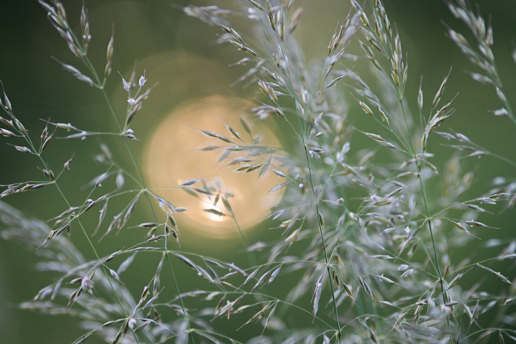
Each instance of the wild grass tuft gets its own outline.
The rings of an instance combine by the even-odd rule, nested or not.
[[[228,43],[243,54],[237,64],[249,67],[233,86],[250,85],[261,92],[250,111],[257,120],[277,119],[294,142],[289,150],[264,146],[240,134],[252,130],[243,118],[239,129],[228,125],[225,133],[199,128],[226,156],[236,173],[273,174],[282,179],[269,193],[285,192],[280,203],[272,208],[268,218],[277,236],[266,242],[253,242],[242,230],[231,206],[232,195],[201,179],[190,179],[170,188],[188,192],[206,203],[205,213],[231,218],[242,239],[243,259],[237,264],[181,249],[177,214],[189,210],[160,196],[155,189],[147,187],[129,141],[138,140],[131,123],[146,102],[151,102],[154,86],[148,86],[145,72],[135,67],[130,76],[112,74],[116,42],[114,29],[107,45],[105,66],[99,71],[87,55],[91,38],[87,8],[82,7],[79,30],[75,32],[62,3],[39,1],[76,60],[73,65],[55,60],[78,80],[98,89],[116,125],[112,130],[79,128],[70,123],[45,122],[40,136],[27,131],[4,89],[0,133],[16,151],[36,158],[43,174],[35,180],[2,185],[1,198],[42,188],[55,188],[67,207],[59,210],[49,204],[49,211],[57,214],[47,223],[22,214],[5,203],[0,203],[2,237],[22,243],[39,255],[38,269],[54,272],[57,278],[21,307],[51,314],[65,313],[77,318],[86,332],[73,343],[81,343],[94,335],[109,343],[448,343],[484,342],[496,336],[501,342],[516,340],[513,300],[516,284],[513,271],[499,262],[516,258],[516,243],[498,240],[496,229],[483,221],[502,211],[512,211],[516,200],[515,183],[502,181],[490,190],[472,196],[471,186],[479,178],[469,170],[471,158],[489,155],[516,167],[516,162],[500,153],[489,151],[458,131],[443,131],[443,124],[458,111],[452,106],[456,96],[445,89],[454,72],[451,68],[438,88],[426,89],[417,71],[409,72],[409,63],[398,32],[381,0],[351,1],[352,9],[328,40],[324,59],[307,64],[295,34],[302,17],[302,6],[293,0],[241,0],[228,10],[216,6],[184,7],[184,13],[212,25],[220,43]],[[452,14],[469,28],[475,41],[471,44],[462,34],[447,26],[449,37],[479,71],[470,73],[474,80],[494,87],[501,104],[492,114],[516,120],[491,48],[494,42],[492,26],[464,0],[445,1]],[[71,140],[96,137],[116,136],[122,143],[124,158],[114,155],[105,143],[100,146],[104,172],[91,178],[89,196],[78,204],[71,204],[68,196],[75,191],[61,186],[62,174],[73,173],[73,156],[64,160],[62,166],[50,166],[45,157],[47,144],[57,138]],[[144,229],[147,234],[137,242],[112,248],[110,253],[97,251],[99,241],[130,228]],[[126,113],[116,113],[105,89],[106,82],[113,77],[127,93]],[[154,262],[147,269],[153,274],[124,285],[125,271],[139,258]],[[479,260],[473,251],[463,258],[453,252],[478,243],[480,237],[486,242],[482,247],[497,247],[493,256]],[[492,280],[503,284],[496,294],[483,289]],[[100,189],[101,184],[112,179],[117,187],[107,192]],[[89,247],[86,255],[74,242],[85,239]],[[139,208],[150,213],[148,219],[133,218]],[[97,210],[95,225],[82,219]],[[177,275],[178,266],[187,267],[193,273]],[[184,280],[196,279],[196,289]],[[121,208],[115,199],[128,199]],[[117,162],[129,160],[127,167]],[[406,94],[418,94],[414,100]]]

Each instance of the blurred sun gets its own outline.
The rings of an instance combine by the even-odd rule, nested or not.
[[[272,168],[260,176],[260,168],[248,173],[234,171],[245,164],[267,164],[271,155],[263,150],[264,146],[279,148],[279,142],[271,130],[267,129],[261,122],[255,122],[244,116],[243,109],[254,105],[239,99],[216,96],[196,101],[174,110],[157,127],[150,140],[145,153],[146,174],[150,188],[160,196],[171,202],[176,206],[189,209],[177,217],[180,226],[187,230],[192,230],[200,234],[216,238],[231,238],[239,235],[239,230],[228,209],[228,202],[240,229],[250,228],[268,215],[271,207],[278,203],[282,192],[268,193],[272,188],[286,180],[271,172]],[[216,138],[205,135],[200,130],[221,135],[246,148],[252,149],[252,156],[236,149],[222,149],[234,146]],[[176,187],[191,179],[200,179],[190,188],[210,189],[211,195],[204,195],[194,191],[189,192]],[[232,135],[227,126],[235,130],[245,143]],[[247,132],[243,125],[249,126],[251,134]],[[250,162],[238,159],[250,159]]]

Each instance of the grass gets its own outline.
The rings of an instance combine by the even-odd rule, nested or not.
[[[459,132],[442,128],[455,115],[454,96],[445,91],[454,71],[450,70],[438,88],[427,91],[420,76],[409,73],[407,56],[396,28],[381,0],[351,1],[352,9],[330,38],[326,58],[308,66],[294,34],[303,12],[295,1],[246,0],[227,10],[215,6],[183,8],[184,12],[213,26],[221,43],[227,43],[241,51],[243,58],[236,63],[249,68],[234,85],[251,85],[261,92],[251,110],[257,120],[277,119],[293,142],[291,150],[263,146],[247,119],[242,119],[239,128],[226,124],[227,132],[214,132],[202,127],[199,134],[209,137],[236,174],[255,174],[258,180],[272,174],[281,180],[268,194],[284,192],[280,203],[272,208],[268,217],[274,234],[265,242],[255,242],[242,230],[232,205],[236,200],[231,192],[197,177],[164,188],[188,193],[202,200],[206,214],[230,218],[241,238],[242,257],[237,264],[181,248],[178,218],[188,209],[168,200],[146,184],[131,143],[138,139],[131,122],[151,99],[155,87],[136,66],[129,77],[112,73],[115,44],[114,31],[106,47],[106,63],[100,70],[87,54],[91,38],[87,10],[83,4],[79,31],[74,31],[62,4],[39,1],[76,60],[74,66],[55,60],[77,79],[98,90],[116,127],[86,130],[67,123],[45,121],[41,136],[26,130],[4,90],[0,133],[19,153],[36,158],[42,174],[37,180],[3,185],[1,197],[53,188],[67,208],[49,210],[59,214],[46,223],[21,213],[5,203],[0,203],[0,221],[4,224],[3,237],[27,245],[41,258],[40,269],[54,272],[55,279],[21,307],[51,314],[65,313],[77,318],[85,333],[73,343],[81,343],[93,336],[110,343],[241,343],[412,343],[461,343],[516,340],[512,300],[515,284],[512,268],[499,262],[516,258],[515,242],[497,239],[495,229],[482,221],[502,212],[511,212],[516,196],[510,178],[498,179],[493,188],[474,195],[473,183],[487,185],[469,170],[471,158],[489,156],[515,167],[516,163],[501,152],[492,152]],[[449,37],[479,71],[471,72],[472,78],[494,88],[501,105],[492,115],[516,120],[491,48],[494,39],[491,24],[474,11],[468,2],[445,2],[452,14],[469,28],[474,44],[446,25]],[[110,137],[120,140],[123,147],[114,154],[102,143],[100,159],[106,169],[91,180],[88,197],[76,205],[69,200],[76,189],[62,187],[61,176],[73,172],[73,156],[61,167],[48,164],[45,148],[58,137],[65,140],[89,140],[95,137]],[[125,113],[117,113],[105,89],[108,78],[118,79],[128,98]],[[136,227],[148,232],[140,240],[111,244],[109,253],[98,251],[100,241]],[[465,247],[483,247],[493,255],[479,259],[475,251],[454,254]],[[147,275],[127,276],[138,260],[144,262]],[[115,180],[114,189],[107,192],[100,185]],[[84,252],[75,241],[87,242]],[[498,282],[495,293],[489,285]],[[418,93],[415,100],[406,97]],[[149,213],[144,219],[138,213]]]

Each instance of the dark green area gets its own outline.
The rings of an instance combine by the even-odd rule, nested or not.
[[[134,128],[142,128],[139,137],[143,142],[160,118],[159,110],[174,107],[187,100],[217,94],[234,95],[253,100],[255,89],[229,88],[229,84],[246,70],[241,68],[224,68],[241,57],[232,47],[214,45],[215,37],[220,31],[184,15],[177,7],[187,5],[187,1],[147,1],[117,1],[93,0],[88,2],[93,39],[91,49],[92,60],[103,70],[106,46],[111,33],[111,22],[116,25],[114,71],[107,85],[108,94],[113,94],[121,86],[116,71],[127,74],[135,61],[140,61],[151,55],[172,51],[188,53],[217,62],[222,68],[186,84],[183,90],[163,100],[151,98],[149,102],[157,101],[158,105],[151,106],[135,121]],[[64,62],[77,64],[61,39],[46,19],[44,10],[34,1],[9,1],[3,5],[0,26],[0,75],[15,112],[31,133],[39,133],[45,125],[40,119],[50,119],[54,122],[70,122],[78,127],[87,128],[92,124],[114,129],[115,124],[108,114],[104,101],[97,90],[77,81],[49,57],[54,56]],[[442,1],[385,0],[390,19],[396,22],[401,36],[404,51],[408,52],[409,80],[406,93],[410,108],[415,112],[419,79],[422,74],[426,102],[430,102],[449,68],[453,67],[443,100],[448,100],[460,93],[454,105],[458,110],[441,129],[451,128],[468,136],[477,143],[516,161],[515,129],[507,118],[497,118],[487,111],[497,109],[500,105],[493,88],[473,82],[465,72],[474,69],[445,34],[445,22],[466,31],[451,15]],[[74,326],[74,322],[65,316],[51,317],[19,310],[16,305],[29,299],[52,278],[35,270],[36,258],[25,248],[1,240],[0,248],[0,343],[70,343],[84,332]],[[59,166],[75,152],[71,173],[63,177],[62,186],[74,192],[68,196],[72,201],[81,202],[89,190],[82,186],[90,177],[103,172],[104,167],[92,164],[92,156],[98,152],[98,142],[108,142],[115,155],[124,148],[120,142],[90,139],[83,141],[52,142],[49,147],[48,162]],[[480,8],[485,18],[491,13],[495,38],[494,51],[508,95],[516,94],[516,65],[511,58],[516,32],[516,3],[512,1],[486,1],[480,1]],[[6,145],[7,139],[0,137],[0,183],[7,183],[40,177],[37,160]],[[42,189],[30,194],[13,195],[7,199],[9,203],[27,214],[45,220],[58,214],[49,213],[50,207],[64,209],[65,205],[55,190]],[[475,194],[488,190],[495,176],[516,176],[514,168],[489,156],[467,162],[468,169],[475,171]],[[496,234],[507,241],[514,240],[514,208],[483,216],[479,220],[501,228]],[[231,243],[225,251],[211,246],[208,240],[200,239],[200,247],[184,247],[185,250],[201,250],[206,254],[230,261],[239,258],[234,249],[239,243]],[[164,76],[168,78],[182,78],[194,72],[184,67],[171,67]],[[353,107],[355,114],[348,116],[361,129],[370,124],[359,108]],[[65,1],[69,18],[79,18],[81,1]],[[250,235],[252,240],[267,240],[273,234],[264,227]],[[135,282],[141,275],[154,273],[147,271],[144,262],[131,269]],[[321,2],[319,17],[332,10],[333,0],[307,0]],[[78,233],[72,233],[85,256],[92,256],[89,248]],[[474,248],[464,248],[464,252],[454,252],[458,257],[477,249],[476,258],[484,255],[481,242]],[[180,277],[191,280],[190,287],[196,287],[190,270],[179,267]],[[110,240],[98,246],[101,252],[108,253]],[[515,276],[514,265],[506,266],[510,280]],[[141,143],[130,143],[137,153],[141,153]],[[319,39],[326,43],[333,32],[329,31]],[[324,50],[319,53],[311,51],[310,57],[324,56]],[[453,153],[452,149],[443,149],[445,158]],[[444,161],[437,158],[434,164],[442,168]],[[159,81],[160,75],[154,73],[152,82]],[[133,9],[138,9],[138,17],[131,16]],[[474,283],[475,276],[465,276]],[[132,10],[126,16],[124,7]],[[357,139],[357,144],[368,140]],[[157,262],[149,260],[154,268]],[[245,338],[245,329],[239,336]]]

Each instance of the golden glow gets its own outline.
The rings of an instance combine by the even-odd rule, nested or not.
[[[218,192],[231,194],[228,200],[241,229],[249,228],[268,215],[270,207],[277,203],[282,192],[268,195],[269,190],[285,180],[269,172],[258,178],[260,169],[249,173],[233,173],[241,164],[228,165],[234,158],[247,156],[241,152],[232,152],[224,160],[220,160],[226,150],[214,150],[204,151],[200,149],[212,146],[232,146],[215,138],[205,136],[199,130],[210,131],[224,136],[235,142],[240,142],[226,129],[226,123],[238,132],[247,144],[251,144],[252,139],[243,128],[240,121],[244,107],[252,107],[250,103],[238,99],[215,96],[193,102],[174,111],[158,125],[150,140],[145,153],[146,174],[151,188],[156,188],[155,192],[171,202],[177,207],[189,208],[186,212],[177,215],[177,219],[182,227],[189,228],[201,234],[217,238],[227,238],[239,235],[235,222],[230,216],[220,216],[212,212],[206,212],[205,208],[227,213],[221,196],[215,205],[216,196],[196,198],[176,187],[186,180],[198,178],[203,181],[191,186],[202,188],[204,183]],[[246,122],[252,129],[253,137],[261,136],[260,145],[279,146],[279,142],[273,134],[262,125],[246,118]],[[252,157],[257,162],[266,163],[269,156]]]

